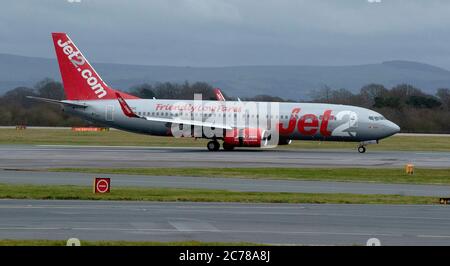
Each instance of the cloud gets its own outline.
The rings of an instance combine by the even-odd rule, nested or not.
[[[50,35],[51,31],[64,31],[69,33],[79,46],[92,61],[127,63],[204,66],[211,65],[290,64],[349,64],[375,62],[390,59],[401,59],[418,60],[449,67],[450,43],[450,1],[436,0],[390,0],[375,4],[378,0],[276,0],[136,0],[132,1],[114,0],[86,0],[76,3],[60,0],[28,0],[14,1],[10,0],[0,8],[0,52],[50,57],[54,56]]]

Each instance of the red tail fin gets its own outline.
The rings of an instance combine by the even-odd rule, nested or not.
[[[72,41],[66,33],[52,33],[53,40],[57,57],[65,91],[66,97],[69,100],[87,100],[110,99],[116,99],[115,91],[105,83]],[[122,97],[128,99],[137,99],[137,97],[123,93],[121,93]]]

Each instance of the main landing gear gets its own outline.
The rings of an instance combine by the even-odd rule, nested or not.
[[[212,140],[207,143],[207,147],[209,151],[218,151],[220,148],[220,143],[216,140]],[[230,151],[234,150],[234,146],[224,142],[223,145],[223,149],[226,151]]]
[[[362,146],[358,146],[358,152],[361,153],[365,153],[366,151],[366,150],[365,146],[361,145]]]
[[[207,144],[207,147],[209,151],[218,151],[220,149],[220,145],[218,141],[216,140],[211,140],[213,141],[209,141]]]

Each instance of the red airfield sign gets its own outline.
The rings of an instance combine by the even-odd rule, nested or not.
[[[95,194],[99,194],[108,193],[110,192],[110,178],[102,178],[96,177],[94,178],[93,189]]]

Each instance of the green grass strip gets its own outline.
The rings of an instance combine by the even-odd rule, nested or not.
[[[404,168],[299,168],[55,168],[48,171],[63,172],[77,172],[82,173],[105,174],[149,175],[158,176],[188,176],[211,177],[218,177],[266,179],[293,180],[356,182],[394,183],[405,184],[429,184],[450,185],[450,168],[446,169],[425,169],[417,168],[413,175],[406,174]]]
[[[171,147],[202,147],[206,149],[207,140],[202,139],[186,138],[161,137],[130,133],[117,130],[113,130],[106,132],[73,132],[69,129],[39,129],[31,128],[26,130],[4,129],[0,129],[0,144],[51,144],[82,145],[100,145],[123,146],[138,146],[143,147],[148,146]],[[408,136],[396,135],[380,141],[380,144],[368,146],[368,152],[375,150],[410,151],[450,151],[450,137],[446,136]],[[343,149],[356,151],[357,143],[351,142],[331,142],[309,141],[293,141],[292,145],[280,146],[283,149]]]
[[[5,199],[34,199],[57,200],[116,200],[139,201],[180,202],[231,202],[254,203],[313,203],[358,204],[434,204],[438,203],[438,199],[434,197],[408,196],[398,195],[369,195],[338,193],[334,194],[320,193],[284,193],[262,192],[238,192],[222,190],[192,189],[156,188],[126,188],[118,187],[112,189],[111,193],[107,194],[93,194],[92,188],[80,186],[66,186],[20,185],[0,184],[0,198]]]

